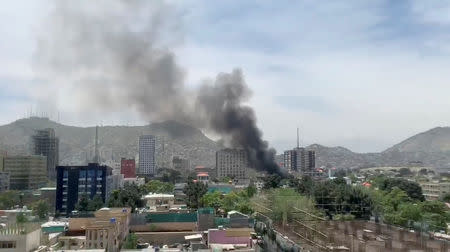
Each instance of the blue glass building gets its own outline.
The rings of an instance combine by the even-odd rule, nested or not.
[[[62,215],[69,215],[74,209],[80,197],[85,194],[91,199],[93,199],[95,195],[100,195],[105,203],[107,188],[107,177],[112,175],[112,170],[109,166],[100,165],[96,163],[90,163],[86,166],[58,166],[57,169],[56,209],[56,211]]]

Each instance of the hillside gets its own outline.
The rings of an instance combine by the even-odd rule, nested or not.
[[[157,162],[160,164],[170,165],[170,161],[173,155],[183,155],[191,160],[192,165],[214,165],[215,152],[218,148],[216,143],[207,137],[198,129],[172,121],[167,121],[160,123],[156,123],[146,126],[104,126],[99,128],[99,145],[100,155],[103,160],[110,160],[111,158],[117,161],[122,157],[135,157],[138,152],[138,137],[143,134],[151,134],[158,136],[157,147]],[[30,136],[33,134],[35,129],[50,128],[54,128],[56,134],[60,139],[60,164],[81,164],[92,159],[94,152],[95,127],[76,127],[59,124],[45,118],[40,118],[34,117],[32,118],[21,119],[7,125],[0,126],[0,148],[6,150],[11,154],[24,154],[29,153]],[[164,143],[164,154],[161,152]]]
[[[385,166],[428,166],[438,168],[450,168],[450,127],[438,127],[413,136],[395,145],[380,153],[356,153],[342,147],[327,147],[315,144],[308,147],[317,151],[317,166],[331,166],[339,168],[353,168]]]
[[[136,157],[138,150],[138,137],[143,134],[152,134],[158,136],[157,147],[157,161],[160,166],[170,166],[172,155],[180,155],[190,159],[192,166],[199,165],[215,165],[215,151],[220,148],[219,143],[213,141],[207,137],[198,129],[172,121],[168,121],[144,126],[105,126],[99,128],[99,146],[101,158],[105,161],[113,159],[117,161],[122,157]],[[384,166],[429,166],[439,168],[450,168],[450,128],[435,128],[411,137],[400,143],[380,153],[356,153],[343,147],[328,147],[317,144],[310,145],[308,148],[315,150],[317,159],[316,163],[318,167],[324,166],[340,168],[358,168]],[[53,128],[60,139],[60,164],[82,164],[94,157],[94,149],[95,127],[76,127],[59,124],[48,119],[33,117],[34,118],[21,119],[7,125],[0,126],[0,149],[6,150],[11,154],[24,154],[29,153],[30,136],[34,133],[34,129]],[[279,162],[283,156],[278,156]]]

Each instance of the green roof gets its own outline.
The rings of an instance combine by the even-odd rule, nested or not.
[[[146,219],[147,223],[152,223],[173,222],[197,222],[197,213],[164,213],[160,214],[147,214]]]

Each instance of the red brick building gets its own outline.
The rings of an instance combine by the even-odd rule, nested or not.
[[[136,167],[135,160],[133,159],[128,159],[122,158],[121,161],[121,174],[125,175],[124,176],[124,178],[135,178],[136,176]]]

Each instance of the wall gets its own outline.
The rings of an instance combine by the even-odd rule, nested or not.
[[[151,244],[160,245],[180,243],[181,244],[186,243],[184,236],[185,238],[185,236],[197,234],[197,232],[169,232],[171,233],[163,232],[165,233],[159,232],[151,232],[139,233],[140,232],[134,234],[139,238],[137,239]]]
[[[6,251],[9,252],[27,252],[32,251],[40,246],[40,239],[41,233],[40,229],[36,229],[36,230],[29,233],[25,235],[13,234],[1,234],[0,237],[0,241],[16,241],[16,248],[14,249],[9,248],[1,249],[0,247],[0,252]]]

